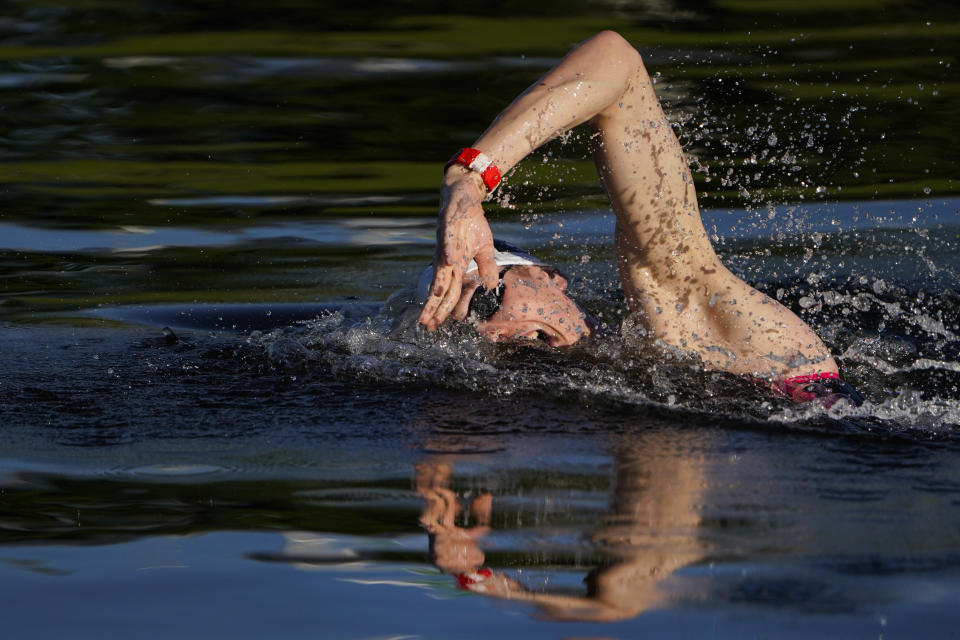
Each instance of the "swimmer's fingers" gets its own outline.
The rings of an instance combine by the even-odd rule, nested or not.
[[[446,282],[449,274],[440,272],[440,270],[435,269],[433,279],[428,289],[428,294],[423,307],[418,321],[429,330],[434,330],[433,321],[443,296],[442,295],[446,288]]]
[[[458,321],[464,321],[468,315],[470,302],[475,291],[480,286],[480,282],[472,279],[463,285],[461,294],[457,303],[452,313],[453,317]]]
[[[462,275],[459,269],[449,265],[436,268],[435,275],[429,291],[430,292],[420,316],[420,321],[429,331],[433,331],[443,323],[457,304],[460,292]]]
[[[494,258],[494,251],[492,242],[481,244],[475,258],[477,265],[479,275],[484,287],[489,290],[493,290],[498,286],[499,280],[499,270]]]
[[[462,277],[462,271],[455,267],[448,267],[451,272],[451,277],[449,285],[444,292],[440,301],[434,318],[435,322],[434,329],[440,326],[449,316],[455,307],[460,297]]]

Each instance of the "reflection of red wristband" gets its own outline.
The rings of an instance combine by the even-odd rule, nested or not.
[[[477,149],[471,148],[464,148],[457,152],[444,167],[444,172],[452,165],[457,164],[465,167],[480,174],[481,178],[488,190],[488,192],[492,192],[499,184],[501,180],[501,174],[496,164],[487,156]]]
[[[492,573],[490,569],[485,568],[469,574],[455,574],[454,576],[458,583],[459,588],[465,590],[469,590],[470,585],[478,584],[483,582],[492,576]]]

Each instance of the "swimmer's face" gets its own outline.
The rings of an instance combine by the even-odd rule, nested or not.
[[[565,293],[567,281],[560,273],[535,266],[513,266],[503,276],[504,289],[502,305],[499,310],[486,320],[474,320],[477,330],[487,339],[494,342],[508,341],[541,340],[553,347],[569,346],[590,334],[583,312],[577,306]],[[474,277],[465,282],[458,306],[462,314],[467,309],[470,300],[479,283]]]

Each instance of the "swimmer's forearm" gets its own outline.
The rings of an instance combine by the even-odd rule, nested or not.
[[[505,110],[473,146],[489,157],[503,174],[511,169],[530,152],[557,135],[610,110],[617,110],[621,97],[629,90],[631,80],[643,66],[639,54],[618,34],[609,31],[600,33],[581,44]],[[481,206],[486,187],[477,174],[453,163],[447,169],[441,189],[438,234],[438,248],[434,262],[434,276],[419,321],[429,330],[434,330],[458,307],[465,314],[465,305],[458,305],[462,296],[462,284],[468,263],[474,259],[480,277],[489,289],[497,284],[497,272],[492,237]]]
[[[474,146],[492,158],[502,173],[506,173],[532,151],[558,135],[578,125],[588,121],[608,108],[616,105],[628,86],[631,78],[642,63],[638,52],[618,34],[608,31],[597,34],[573,50],[555,67],[522,94],[502,113],[476,142]]]

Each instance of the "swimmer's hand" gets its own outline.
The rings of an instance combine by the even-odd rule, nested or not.
[[[447,168],[441,188],[441,198],[437,234],[437,245],[434,261],[434,276],[419,320],[428,330],[433,331],[451,315],[461,296],[463,280],[471,260],[476,260],[480,278],[486,287],[491,289],[497,287],[498,271],[494,258],[493,236],[488,223],[485,219],[481,203],[486,194],[486,189],[478,174],[456,165]],[[456,314],[457,320],[463,320],[466,315],[466,305],[461,305]]]

